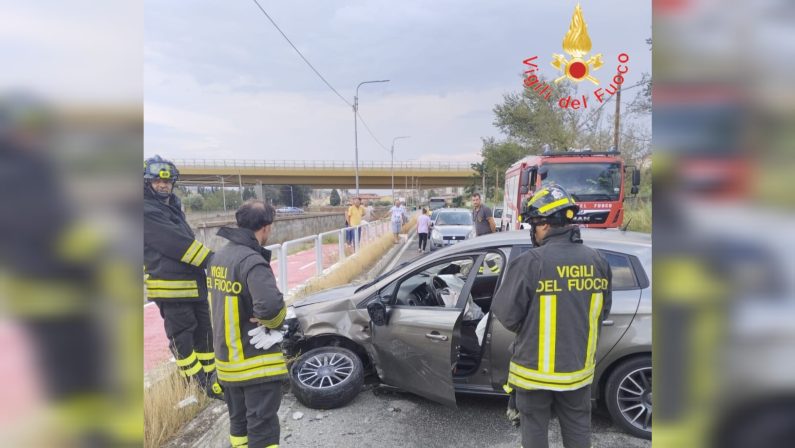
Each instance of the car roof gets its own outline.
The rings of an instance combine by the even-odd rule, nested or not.
[[[581,228],[581,234],[584,243],[599,249],[609,250],[636,255],[645,263],[650,263],[651,251],[651,234],[611,229],[601,229]],[[469,250],[478,250],[486,247],[507,246],[530,244],[529,230],[516,230],[512,231],[492,233],[463,241],[453,246],[451,250],[442,249],[433,253],[433,258],[439,255],[443,257],[452,252],[459,252]]]
[[[416,269],[419,264],[432,263],[436,260],[446,258],[452,255],[491,248],[531,244],[529,230],[514,230],[516,231],[497,232],[462,241],[454,245],[443,248],[424,256],[407,262],[395,268],[377,281],[362,290],[364,294],[371,294],[370,288],[382,287],[385,282],[390,282],[409,271]],[[584,243],[593,248],[629,254],[637,256],[651,280],[651,235],[643,233],[624,231],[617,229],[595,229],[581,228],[581,233]]]

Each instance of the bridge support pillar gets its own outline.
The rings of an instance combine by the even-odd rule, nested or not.
[[[255,188],[255,194],[258,200],[265,200],[264,195],[263,189],[263,185],[261,181],[257,181]]]

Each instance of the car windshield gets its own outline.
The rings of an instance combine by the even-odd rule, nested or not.
[[[433,210],[444,207],[446,203],[446,199],[436,198],[431,198],[429,201],[429,207],[432,211]]]
[[[578,201],[593,201],[604,200],[613,201],[618,200],[621,189],[622,176],[620,163],[548,163],[541,166],[539,172],[541,179],[542,186],[556,184],[561,186]]]
[[[470,212],[447,212],[439,214],[436,221],[435,225],[472,225],[472,218]]]
[[[358,292],[376,283],[400,269],[409,264],[411,260],[404,262],[381,274],[374,279],[358,287],[354,292]]]

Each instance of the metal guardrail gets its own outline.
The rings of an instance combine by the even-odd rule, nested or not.
[[[261,160],[207,159],[175,159],[174,163],[181,168],[260,168],[283,169],[315,169],[319,170],[332,169],[355,169],[354,161],[293,160],[275,160],[271,161]],[[390,162],[382,161],[359,161],[359,168],[396,169],[410,169],[434,171],[447,171],[472,170],[471,162],[425,161],[396,161],[393,166]]]
[[[278,255],[278,281],[280,290],[286,295],[289,290],[288,286],[289,270],[288,260],[290,247],[307,242],[314,242],[315,264],[315,276],[323,275],[323,239],[329,235],[337,235],[339,255],[338,263],[344,260],[347,256],[345,252],[346,240],[346,232],[352,230],[354,239],[353,248],[355,254],[361,250],[363,243],[373,241],[387,232],[388,221],[381,220],[353,227],[343,228],[304,237],[284,242],[284,243],[265,246],[265,248]],[[363,234],[364,242],[359,238]]]

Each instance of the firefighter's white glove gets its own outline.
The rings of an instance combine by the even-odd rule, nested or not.
[[[258,349],[266,350],[276,344],[280,343],[283,339],[282,333],[278,331],[270,331],[262,326],[258,326],[248,332],[248,335],[251,336],[250,343],[252,345]]]

